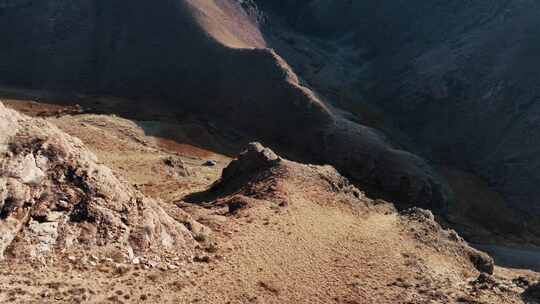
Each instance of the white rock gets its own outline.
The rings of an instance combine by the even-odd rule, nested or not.
[[[11,167],[13,176],[19,178],[23,183],[31,185],[36,185],[40,183],[45,176],[44,172],[36,165],[36,160],[32,154],[28,154],[22,159],[18,162],[14,163],[12,169]]]

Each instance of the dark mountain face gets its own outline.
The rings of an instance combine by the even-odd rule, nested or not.
[[[289,148],[316,161],[331,163],[348,175],[401,198],[405,202],[444,211],[450,198],[443,179],[422,159],[403,150],[412,151],[435,165],[451,166],[480,176],[495,190],[502,194],[506,205],[523,214],[539,214],[540,148],[540,74],[538,70],[540,43],[540,19],[536,17],[540,4],[536,1],[448,1],[252,0],[248,1],[216,0],[207,3],[234,11],[229,20],[241,15],[254,22],[236,27],[259,29],[261,20],[266,45],[277,52],[256,45],[230,49],[212,37],[198,19],[208,13],[210,20],[221,20],[200,6],[207,2],[162,0],[156,1],[79,1],[52,0],[43,2],[13,0],[0,2],[0,34],[5,45],[0,50],[0,81],[2,85],[129,97],[135,100],[156,100],[152,105],[141,103],[137,109],[162,108],[167,112],[186,111],[200,113],[276,145]],[[348,116],[326,106],[325,102],[354,113]],[[519,226],[520,218],[511,223]]]
[[[0,19],[1,29],[7,47],[0,50],[0,72],[10,75],[2,78],[10,83],[43,88],[109,92],[130,92],[134,94],[151,94],[158,90],[166,92],[174,85],[179,85],[171,76],[189,68],[189,62],[177,60],[178,54],[171,51],[185,49],[186,53],[193,52],[195,44],[187,43],[195,38],[196,28],[186,20],[175,21],[177,16],[184,7],[174,1],[159,1],[158,5],[144,1],[131,1],[129,6],[123,1],[55,1],[43,2],[27,1],[7,1],[2,7],[3,15]]]
[[[537,186],[540,181],[540,136],[540,79],[539,64],[540,36],[539,1],[319,1],[293,2],[296,9],[281,19],[282,9],[272,15],[286,28],[292,29],[292,37],[300,33],[306,38],[282,38],[270,25],[267,29],[268,36],[274,37],[279,51],[311,85],[318,88],[339,105],[356,111],[362,122],[378,126],[398,141],[436,163],[455,166],[478,175],[487,180],[490,187],[503,195],[507,205],[520,211],[523,215],[540,214],[540,192]],[[306,45],[324,46],[309,54],[301,54]],[[366,108],[377,112],[385,121],[372,120]],[[259,1],[261,6],[271,8],[267,1]]]
[[[303,85],[289,65],[275,52],[264,47],[264,43],[254,43],[259,29],[254,7],[234,1],[227,0],[205,1],[178,1],[162,0],[150,2],[141,0],[131,1],[128,6],[122,1],[87,1],[77,2],[58,0],[41,3],[17,0],[0,3],[5,18],[0,19],[0,32],[10,46],[0,51],[0,83],[59,92],[63,91],[127,97],[134,101],[129,106],[139,117],[146,111],[160,109],[164,113],[188,112],[203,115],[214,122],[243,131],[250,137],[260,139],[309,161],[332,164],[355,179],[375,185],[383,191],[401,197],[408,205],[415,204],[436,209],[443,209],[447,201],[445,189],[429,166],[419,157],[394,147],[379,132],[346,119],[325,105],[318,95]]]
[[[265,108],[263,94],[268,101],[284,95],[302,97],[287,85],[275,86],[275,80],[284,80],[287,76],[275,62],[271,52],[263,50],[246,51],[229,49],[212,40],[197,23],[187,4],[182,1],[161,0],[156,2],[137,0],[126,6],[124,1],[81,1],[77,2],[57,0],[46,2],[35,2],[13,1],[3,5],[4,17],[0,19],[1,36],[6,38],[8,47],[0,50],[0,64],[1,82],[10,85],[19,85],[34,88],[142,98],[147,97],[162,103],[160,107],[172,112],[186,110],[221,116],[225,120],[243,115],[242,110],[253,111],[240,121],[246,125],[254,124],[254,114],[261,126],[276,118],[260,110]],[[293,115],[313,115],[313,120],[323,124],[331,120],[321,107],[313,106],[311,112],[306,114],[291,104],[283,103],[283,112]],[[245,80],[251,80],[252,86],[238,87]],[[270,85],[274,85],[271,94],[267,90]],[[282,115],[283,120],[291,119],[286,115]],[[254,103],[249,100],[258,100],[259,104]]]

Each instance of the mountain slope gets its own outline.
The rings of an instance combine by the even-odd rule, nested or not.
[[[397,149],[378,132],[342,117],[311,90],[307,88],[283,59],[267,46],[259,30],[258,12],[231,0],[183,1],[162,0],[150,3],[142,0],[131,1],[127,8],[122,1],[72,2],[59,0],[42,3],[19,1],[6,3],[2,7],[5,17],[0,22],[10,47],[0,52],[1,83],[52,91],[59,93],[73,92],[97,95],[129,97],[130,102],[124,106],[135,116],[150,110],[173,116],[188,112],[207,117],[216,124],[237,129],[301,159],[332,164],[350,176],[373,186],[402,200],[407,204],[415,204],[436,209],[444,209],[447,199],[446,189],[428,165],[421,159],[402,150]],[[16,30],[8,29],[10,24],[15,24]]]
[[[284,1],[287,5],[276,7],[272,1],[254,1],[269,14],[264,32],[268,44],[272,45],[314,89],[330,101],[357,114],[361,122],[384,131],[392,140],[436,164],[462,171],[464,178],[471,174],[486,184],[486,188],[466,190],[493,194],[475,199],[455,193],[459,212],[474,216],[494,207],[508,219],[494,222],[498,233],[513,235],[520,234],[531,241],[530,233],[538,235],[538,170],[538,95],[540,76],[535,68],[539,60],[533,55],[540,45],[538,38],[539,22],[537,16],[539,5],[537,1],[356,1]],[[499,196],[502,203],[481,203],[494,196]],[[490,226],[494,218],[485,218],[482,225]],[[447,176],[451,184],[460,183]]]
[[[127,261],[99,246],[80,247],[77,255],[68,255],[63,243],[58,242],[46,259],[8,255],[2,263],[2,271],[0,299],[14,303],[45,302],[71,303],[75,302],[174,303],[182,302],[231,303],[259,302],[270,303],[352,303],[408,303],[443,302],[524,303],[520,298],[525,289],[521,283],[535,274],[512,281],[520,272],[494,267],[488,256],[471,248],[453,231],[442,229],[428,210],[412,209],[398,214],[390,203],[370,200],[330,166],[306,165],[286,160],[258,144],[252,144],[224,169],[220,179],[212,183],[215,178],[205,179],[213,174],[219,176],[220,166],[205,168],[202,160],[185,151],[180,154],[157,148],[151,138],[140,134],[137,126],[117,117],[80,114],[42,119],[30,119],[0,107],[0,113],[5,113],[27,126],[29,139],[55,129],[54,136],[47,143],[67,141],[80,142],[52,126],[51,122],[84,137],[88,148],[98,151],[104,162],[114,164],[113,175],[127,174],[133,184],[138,173],[154,168],[153,180],[192,180],[193,184],[180,184],[169,190],[191,193],[183,198],[158,202],[163,213],[161,220],[173,218],[172,222],[192,229],[185,236],[193,235],[197,243],[191,250],[176,256],[164,247],[153,245],[153,255],[136,256]],[[146,155],[151,150],[157,159],[175,157],[186,160],[186,167],[193,175],[174,177],[152,160],[129,166],[129,155]],[[114,165],[115,160],[106,151],[116,152],[115,142],[123,143],[124,165]],[[195,235],[195,223],[202,223],[212,231]],[[141,188],[148,195],[164,195],[149,185]],[[72,151],[74,160],[89,153],[82,149]],[[199,180],[206,180],[207,189],[200,192]],[[494,271],[494,276],[484,274],[479,277],[477,268],[483,271]],[[71,157],[56,162],[58,166],[71,163]],[[116,142],[97,141],[116,137]],[[187,215],[192,220],[191,225],[184,222]],[[32,231],[32,223],[21,231]],[[83,161],[78,171],[85,171]],[[89,177],[88,183],[98,183]],[[12,133],[8,140],[17,138]],[[115,208],[112,201],[107,207]]]

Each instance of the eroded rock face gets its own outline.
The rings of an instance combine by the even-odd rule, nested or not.
[[[131,257],[135,254],[174,252],[181,255],[188,255],[194,244],[191,232],[182,224],[168,215],[157,202],[144,196],[115,175],[111,170],[99,163],[94,154],[85,149],[81,141],[66,134],[44,120],[28,118],[0,105],[0,145],[3,149],[0,154],[0,256],[4,256],[8,248],[19,256],[41,257],[56,251],[63,252],[81,249],[104,250],[108,248],[114,248]],[[185,215],[184,220],[189,220],[189,216]]]

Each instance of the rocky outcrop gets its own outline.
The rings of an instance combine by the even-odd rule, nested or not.
[[[9,252],[18,257],[40,258],[55,253],[107,251],[114,250],[127,259],[132,259],[136,255],[174,253],[180,256],[189,256],[195,244],[191,233],[184,225],[167,214],[155,200],[145,197],[106,167],[100,164],[95,155],[85,149],[81,141],[64,133],[51,124],[40,119],[32,119],[7,109],[0,103],[0,256],[5,257]],[[183,222],[189,222],[190,216],[184,213]]]
[[[245,151],[240,154],[237,159],[232,161],[230,165],[225,168],[223,172],[222,177],[217,187],[230,187],[226,184],[232,183],[241,184],[253,179],[253,175],[255,175],[261,171],[272,167],[279,164],[281,158],[268,148],[263,147],[260,143],[250,143]]]
[[[480,272],[489,274],[493,274],[495,263],[492,257],[486,253],[471,247],[453,229],[444,229],[436,221],[432,212],[427,210],[414,207],[409,209],[402,211],[403,226],[408,228],[414,235],[417,240],[421,241],[424,245],[434,247],[438,249],[444,248],[458,256],[462,256],[466,259]],[[415,225],[415,223],[420,223],[420,226]]]

